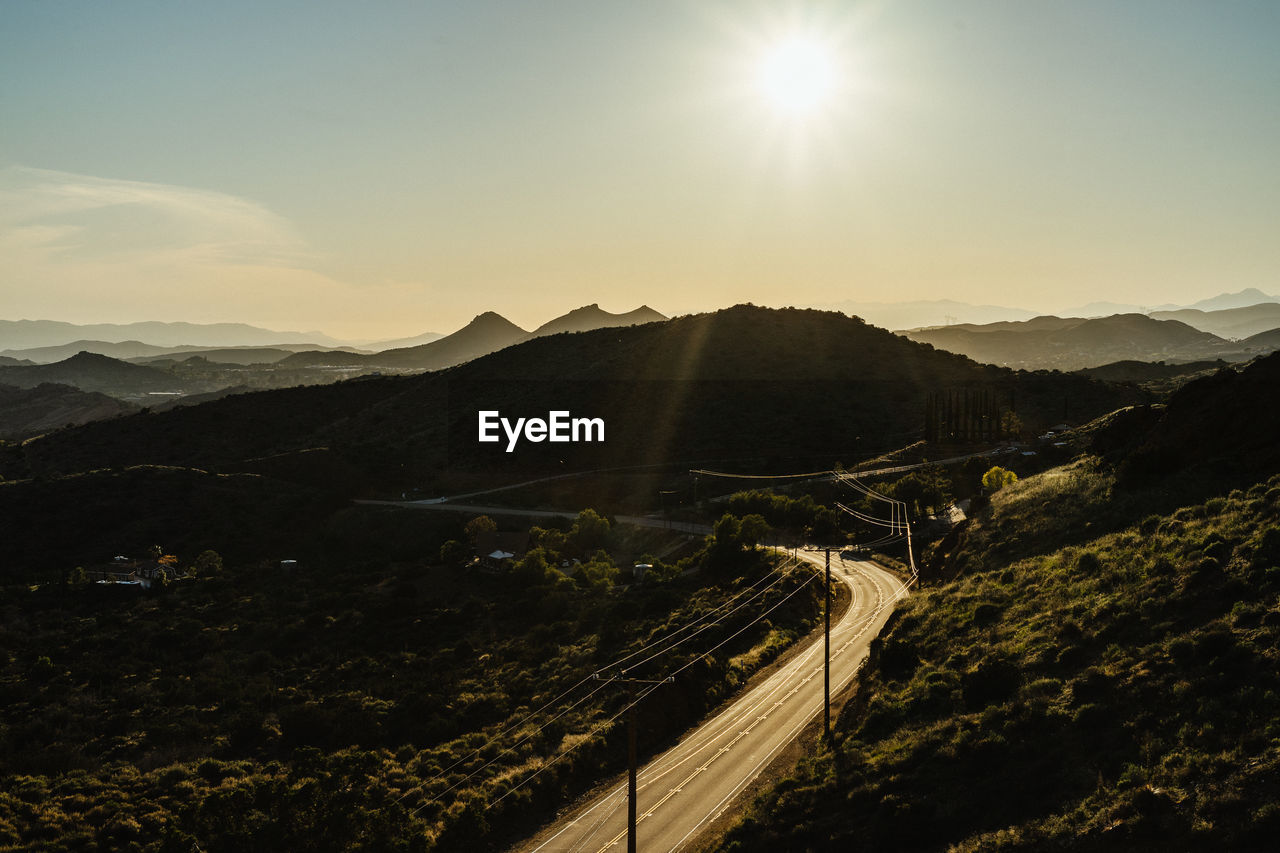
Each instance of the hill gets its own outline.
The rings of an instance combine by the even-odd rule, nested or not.
[[[591,304],[571,311],[544,324],[530,333],[528,337],[538,337],[566,332],[580,332],[603,328],[637,325],[646,323],[663,321],[669,318],[646,306],[642,306],[632,311],[618,314],[613,314],[600,309],[598,304]]]
[[[721,849],[734,851],[858,849],[916,851],[1270,851],[1280,824],[1280,756],[1274,746],[1280,716],[1280,569],[1280,477],[1245,490],[1144,518],[1111,534],[1086,534],[1070,547],[1031,538],[1018,558],[988,560],[957,580],[913,595],[892,618],[837,725],[838,748],[810,760],[761,799]],[[981,523],[1034,532],[1037,514],[1070,499],[1100,475],[1055,470],[999,492]],[[1091,490],[1095,510],[1106,513],[1108,484]]]
[[[1209,311],[1194,309],[1187,309],[1153,312],[1150,316],[1155,319],[1180,321],[1200,330],[1212,333],[1221,337],[1235,340],[1246,338],[1280,327],[1280,303],[1272,301],[1243,307]]]
[[[363,349],[371,351],[384,351],[390,349],[411,347],[433,342],[444,337],[444,333],[429,332],[410,337],[388,340],[366,342],[361,345]]]
[[[46,383],[30,388],[20,388],[0,384],[0,439],[18,439],[67,426],[116,417],[137,411],[137,407],[104,394],[82,391],[70,386]]]
[[[952,326],[906,332],[911,339],[968,356],[978,361],[1020,368],[1074,370],[1121,360],[1158,361],[1193,361],[1238,355],[1239,348],[1218,337],[1174,320],[1156,320],[1140,314],[1123,314],[1100,318],[1040,318],[1022,323],[1004,323],[987,326]]]
[[[809,761],[762,798],[722,845],[722,850],[835,849],[1069,851],[1270,850],[1280,826],[1280,753],[1274,748],[1280,698],[1280,458],[1273,441],[1280,419],[1269,392],[1280,378],[1280,354],[1238,370],[1224,370],[1180,388],[1166,407],[1120,411],[1096,426],[1094,449],[1100,452],[1000,489],[974,517],[944,572],[895,612],[837,725],[838,747]]]
[[[460,364],[511,345],[527,337],[529,333],[494,312],[485,312],[456,332],[422,345],[388,350],[370,355],[360,355],[331,352],[300,352],[279,362],[281,367],[348,366],[378,367],[423,370],[438,370]]]
[[[174,346],[191,345],[203,347],[264,346],[281,343],[309,343],[337,346],[342,343],[319,332],[280,332],[240,323],[195,324],[180,322],[140,322],[125,324],[98,324],[80,325],[58,321],[38,320],[0,320],[0,348],[7,349],[57,346],[80,340],[92,340],[112,342],[139,341],[158,346]]]
[[[853,300],[842,301],[807,306],[819,310],[837,311],[862,318],[869,323],[893,330],[934,326],[949,322],[988,323],[1001,321],[1030,319],[1035,313],[1023,309],[989,305],[975,305],[954,300],[919,300],[896,302],[868,302]]]
[[[204,350],[191,349],[132,358],[127,359],[133,363],[148,365],[157,365],[178,363],[191,359],[201,359],[214,364],[247,366],[254,365],[274,364],[294,354],[291,350],[279,348],[228,348]]]
[[[1096,447],[1118,462],[1121,482],[1139,484],[1167,481],[1171,478],[1187,483],[1207,482],[1240,485],[1259,475],[1280,471],[1280,447],[1274,439],[1280,422],[1280,409],[1276,406],[1275,389],[1280,387],[1280,352],[1259,358],[1240,371],[1225,369],[1187,384],[1169,399],[1168,404],[1146,430],[1132,430],[1122,422],[1098,437]],[[1149,417],[1133,416],[1143,424]]]
[[[537,532],[538,547],[513,570],[500,575],[469,570],[443,553],[470,556],[461,519],[365,508],[343,510],[305,527],[325,560],[301,558],[291,571],[271,560],[186,551],[163,539],[170,563],[199,568],[198,576],[148,590],[95,583],[100,565],[69,568],[47,583],[0,585],[5,612],[22,615],[21,629],[0,632],[0,845],[22,850],[257,851],[407,850],[467,853],[499,849],[626,764],[626,692],[591,677],[628,662],[642,673],[680,667],[681,677],[639,710],[641,756],[669,743],[815,624],[821,601],[811,572],[775,572],[769,558],[754,546],[710,561],[706,547],[635,585],[614,566],[638,546],[657,551],[672,538],[658,531],[624,532],[590,512],[573,525]],[[255,478],[222,478],[221,502],[206,502],[202,510],[217,520],[240,502],[263,501],[265,515],[244,509],[244,521],[267,534],[262,547],[277,547],[291,529],[273,516],[278,499]],[[109,497],[147,488],[151,478],[126,470],[95,474],[110,521],[148,537],[149,518],[124,512]],[[154,507],[163,514],[181,504],[200,474],[162,471]],[[526,781],[517,796],[503,797],[516,781]]]
[[[1129,382],[1140,383],[1167,380],[1212,370],[1217,370],[1228,366],[1227,362],[1222,360],[1193,362],[1174,364],[1125,360],[1079,370],[1075,373],[1095,379],[1112,382]]]
[[[1240,348],[1248,352],[1260,352],[1265,353],[1280,349],[1280,327],[1262,332],[1239,341]]]
[[[52,364],[27,366],[0,366],[0,382],[22,388],[32,388],[45,383],[69,385],[84,391],[94,391],[122,398],[137,397],[152,393],[181,393],[209,390],[200,383],[178,378],[154,368],[131,364],[92,353],[82,352],[63,361]]]
[[[1019,374],[941,352],[837,313],[743,307],[644,325],[536,338],[446,371],[406,377],[376,377],[318,386],[239,394],[203,404],[83,426],[0,452],[0,474],[11,480],[141,465],[177,466],[223,473],[257,473],[354,495],[417,493],[429,497],[576,471],[654,466],[652,474],[628,480],[634,500],[653,503],[665,471],[688,469],[691,461],[743,469],[834,466],[907,444],[923,431],[927,394],[940,389],[980,388],[1014,407],[1027,430],[1042,430],[1064,419],[1079,423],[1122,405],[1150,400],[1143,392],[1072,376]],[[515,452],[477,441],[477,411],[494,409],[509,417],[545,416],[554,409],[606,420],[605,442],[571,444],[523,442]],[[46,531],[36,527],[23,534],[49,541]],[[65,500],[73,504],[76,482],[70,482]]]
[[[388,350],[369,356],[368,363],[386,367],[408,367],[420,369],[437,370],[463,363],[511,345],[525,338],[528,333],[495,312],[484,312],[460,330],[430,343],[414,347]]]
[[[1247,288],[1235,293],[1224,293],[1217,296],[1198,301],[1187,308],[1211,312],[1241,308],[1245,308],[1263,303],[1274,303],[1276,298],[1266,294],[1256,288]]]

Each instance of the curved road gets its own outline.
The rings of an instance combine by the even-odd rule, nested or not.
[[[687,735],[677,744],[638,771],[637,848],[646,851],[674,851],[686,848],[713,821],[733,805],[735,799],[808,723],[822,714],[823,702],[823,640],[820,633],[816,641],[773,675]],[[907,593],[902,581],[872,562],[843,560],[832,554],[832,576],[850,587],[852,600],[842,619],[831,628],[831,692],[835,696],[852,681],[874,638],[890,615],[894,603]],[[626,851],[627,842],[627,788],[625,778],[620,785],[566,815],[515,850],[545,853],[556,851]],[[822,556],[808,553],[800,555],[822,571]]]

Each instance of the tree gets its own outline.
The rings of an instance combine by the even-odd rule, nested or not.
[[[588,508],[580,512],[569,532],[568,539],[579,553],[585,555],[607,547],[611,536],[611,528],[608,520],[592,509]]]
[[[466,524],[464,529],[470,543],[475,546],[483,534],[496,532],[497,528],[496,522],[490,517],[486,515],[481,515],[472,519]]]
[[[999,466],[993,466],[983,475],[982,480],[983,487],[988,492],[994,492],[1017,481],[1017,477],[1015,473]]]
[[[200,578],[205,578],[220,575],[223,570],[223,562],[221,556],[215,550],[206,550],[199,554],[189,569],[189,573]]]
[[[771,531],[771,527],[762,515],[756,514],[750,514],[742,518],[740,525],[739,540],[744,548],[753,549],[761,542],[765,540]]]
[[[443,544],[440,549],[440,561],[445,564],[459,566],[467,562],[473,553],[464,542],[454,539],[450,539]]]

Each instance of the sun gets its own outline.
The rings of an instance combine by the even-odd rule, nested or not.
[[[759,93],[781,114],[797,118],[809,117],[818,113],[831,101],[836,89],[839,76],[838,64],[832,48],[817,38],[805,36],[793,36],[775,43],[763,51],[758,60],[756,70],[756,82]]]

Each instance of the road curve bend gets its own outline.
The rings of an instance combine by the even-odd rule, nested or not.
[[[684,850],[717,818],[734,805],[736,799],[786,745],[811,721],[823,713],[823,639],[820,632],[814,642],[769,677],[637,771],[637,848],[647,852]],[[876,636],[907,589],[902,581],[874,563],[841,559],[832,554],[832,578],[848,585],[853,599],[840,621],[831,628],[831,690],[833,697],[850,684]],[[626,781],[564,816],[513,850],[531,853],[600,853],[627,850],[627,821]],[[822,556],[803,552],[800,556],[822,570]]]

